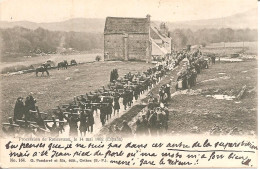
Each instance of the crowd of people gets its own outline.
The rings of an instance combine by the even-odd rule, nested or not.
[[[18,120],[22,120],[23,118],[27,120],[31,120],[29,119],[31,118],[30,111],[36,111],[36,105],[35,107],[36,101],[33,97],[33,93],[28,93],[30,94],[26,97],[25,102],[23,102],[23,98],[22,97],[18,97],[15,104],[14,111],[14,121]]]
[[[114,115],[119,112],[121,108],[120,103],[122,99],[123,106],[125,110],[133,105],[133,101],[138,99],[145,91],[149,90],[152,86],[158,82],[161,77],[165,74],[166,68],[160,64],[142,73],[138,72],[134,73],[129,72],[122,77],[118,79],[118,72],[115,68],[111,73],[113,79],[106,88],[104,87],[95,91],[87,93],[83,95],[75,97],[73,102],[59,106],[53,110],[53,115],[50,121],[46,118],[50,117],[46,113],[40,112],[36,105],[36,101],[33,97],[31,92],[24,104],[23,98],[19,97],[15,105],[14,114],[13,118],[9,118],[9,123],[5,123],[2,130],[9,135],[24,134],[27,136],[31,135],[40,136],[44,135],[48,133],[53,137],[57,137],[64,132],[64,127],[67,123],[69,127],[69,135],[72,137],[77,137],[79,132],[81,136],[85,136],[87,132],[93,132],[95,123],[94,113],[99,114],[102,125],[103,127],[111,117],[114,111]],[[16,126],[20,130],[15,130]]]
[[[117,69],[113,69],[110,74],[110,82],[114,82],[113,81],[118,79],[119,76],[118,71]]]
[[[68,123],[69,129],[69,135],[72,137],[77,137],[79,132],[81,136],[86,136],[87,132],[92,133],[94,130],[95,119],[93,114],[99,115],[100,123],[105,126],[113,114],[115,115],[119,113],[121,108],[120,103],[122,102],[124,110],[132,106],[134,101],[139,99],[141,94],[149,90],[160,81],[167,71],[171,70],[178,65],[185,57],[190,61],[185,71],[180,72],[177,81],[177,87],[180,80],[182,80],[182,89],[189,88],[196,84],[196,77],[202,67],[204,67],[204,63],[201,59],[199,51],[192,54],[192,55],[184,51],[182,52],[176,53],[174,57],[170,56],[166,59],[144,72],[128,73],[119,78],[118,71],[116,68],[111,71],[110,81],[109,85],[98,90],[74,97],[74,101],[68,104],[64,104],[53,109],[53,115],[50,120],[46,119],[49,117],[46,113],[40,112],[36,105],[36,101],[33,97],[31,92],[23,104],[23,98],[19,97],[16,102],[14,110],[14,116],[9,118],[9,123],[4,123],[3,131],[9,135],[19,134],[15,128],[21,128],[26,136],[33,134],[37,136],[42,136],[48,133],[53,137],[57,137],[66,130],[64,128]],[[159,90],[159,95],[158,99],[150,93],[148,104],[146,112],[143,113],[142,118],[136,121],[136,135],[155,135],[167,132],[168,128],[169,113],[168,108],[168,102],[171,97],[170,89],[172,82],[170,82],[161,86]],[[123,121],[121,129],[117,126],[108,126],[112,133],[116,133],[125,136],[134,134],[130,126],[129,128],[127,121]]]
[[[179,72],[178,73],[177,81],[176,86],[175,85],[176,90],[182,90],[189,89],[194,86],[196,85],[197,77],[198,74],[200,74],[202,69],[207,69],[209,68],[209,64],[215,64],[215,55],[205,56],[203,56],[201,52],[198,50],[193,53],[189,55],[185,56],[188,60],[186,67]]]
[[[136,127],[134,131],[125,120],[122,123],[121,129],[118,125],[109,126],[109,133],[112,135],[119,135],[125,137],[131,137],[135,134],[137,136],[150,136],[148,135],[154,136],[161,135],[168,132],[169,111],[168,108],[169,104],[168,103],[171,98],[171,88],[172,82],[170,82],[162,85],[159,89],[158,99],[154,94],[150,92],[149,95],[148,103],[147,107],[142,110],[141,114],[141,118],[137,118],[136,123],[135,121]],[[186,51],[182,51],[175,55],[175,57],[170,58],[170,57],[163,59],[161,63],[157,65],[157,69],[150,68],[144,73],[147,74],[153,74],[150,78],[150,82],[148,86],[152,85],[157,84],[161,77],[166,74],[167,71],[171,70],[175,67],[179,65],[179,64],[186,56]],[[153,73],[159,70],[163,70],[159,76],[155,75],[159,73]]]
[[[158,98],[151,93],[149,94],[149,98],[147,107],[143,109],[139,116],[135,122],[135,127],[131,126],[136,130],[132,130],[125,120],[121,129],[116,125],[109,127],[109,133],[112,133],[114,135],[121,135],[125,137],[132,137],[134,133],[137,136],[159,136],[165,133],[167,133],[168,129],[169,114],[168,103],[171,98],[171,87],[173,84],[172,80],[170,82],[162,85],[159,89]],[[196,80],[197,76],[201,71],[201,69],[209,68],[210,61],[213,64],[211,56],[205,58],[199,50],[189,53],[187,52],[179,52],[175,54],[175,57],[166,59],[165,62],[167,66],[167,69],[171,70],[178,65],[185,58],[187,58],[188,62],[185,66],[178,74],[176,85],[176,90],[178,90],[180,86],[178,86],[178,82],[182,82],[182,90],[190,88],[196,85]]]

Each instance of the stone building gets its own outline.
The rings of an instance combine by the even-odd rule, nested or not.
[[[147,15],[146,18],[131,18],[111,17],[107,17],[104,30],[104,56],[105,60],[142,60],[148,62],[152,61],[153,56],[159,56],[161,57],[167,54],[171,53],[171,39],[167,30],[165,24],[161,24],[160,28],[157,28],[156,24],[150,21],[150,15]]]

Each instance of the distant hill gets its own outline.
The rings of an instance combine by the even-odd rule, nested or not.
[[[206,29],[213,28],[217,28],[215,29],[222,28],[242,29],[248,28],[251,29],[257,29],[258,25],[258,18],[257,20],[258,13],[257,8],[255,8],[248,11],[241,13],[236,14],[231,16],[221,18],[202,20],[187,21],[173,22],[168,22],[167,24],[170,30],[171,29],[178,28],[182,28],[197,29],[195,30],[200,29],[208,28]]]
[[[249,11],[241,13],[236,14],[231,16],[221,18],[202,20],[186,21],[172,22],[168,22],[167,24],[170,30],[178,28],[188,28],[194,30],[208,28],[222,28],[243,29],[248,28],[253,29],[257,29],[257,8],[256,8]],[[0,21],[0,28],[11,28],[17,26],[19,26],[30,29],[36,29],[39,27],[53,31],[63,31],[70,32],[68,31],[83,32],[103,32],[104,30],[105,19],[97,19],[77,18],[72,19],[60,22],[42,23],[38,23],[26,21],[8,22],[4,21]],[[156,23],[160,23],[160,21],[155,21]]]
[[[42,23],[38,23],[26,21],[8,22],[4,21],[0,21],[0,28],[11,28],[17,26],[18,26],[30,29],[36,29],[40,27],[52,31],[63,31],[70,32],[68,31],[83,32],[103,32],[104,29],[105,19],[96,19],[78,18],[74,18],[76,19],[72,19],[61,22]]]

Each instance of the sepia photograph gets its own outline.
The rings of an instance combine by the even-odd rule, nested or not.
[[[0,162],[0,168],[27,167],[155,167],[257,167],[258,138],[258,4],[257,0],[110,0],[0,0],[0,87],[1,101]]]

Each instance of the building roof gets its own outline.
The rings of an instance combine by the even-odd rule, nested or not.
[[[150,35],[152,39],[161,39],[161,38],[158,33],[159,32],[155,31],[156,30],[152,28],[152,26],[150,27],[153,29],[150,29]]]
[[[165,36],[166,35],[161,34],[161,33],[158,29],[154,23],[151,23],[151,27],[150,32],[152,40],[153,39],[160,39],[164,41],[167,41],[167,38],[170,38]]]
[[[107,17],[106,20],[104,32],[104,34],[112,34],[129,33],[149,33],[149,22],[147,18],[131,18],[113,17]]]

